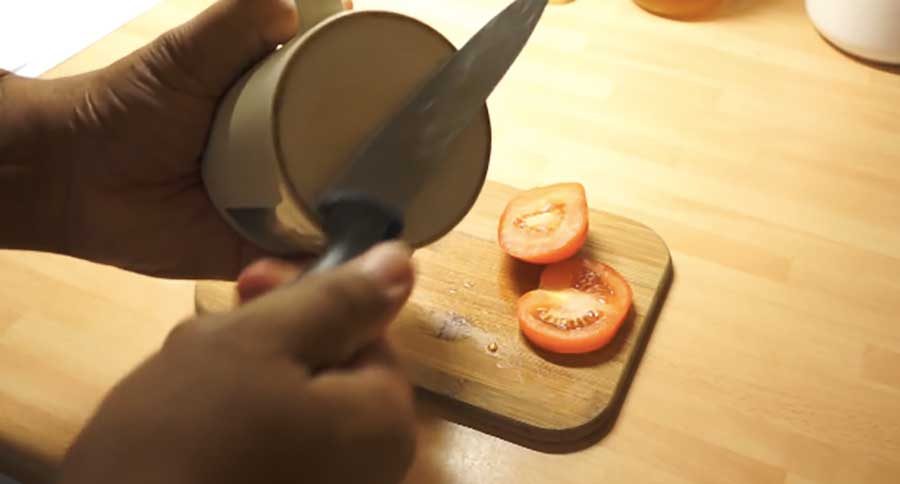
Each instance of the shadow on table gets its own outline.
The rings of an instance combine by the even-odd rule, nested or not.
[[[447,423],[436,415],[431,406],[426,403],[417,406],[418,414],[417,418],[418,428],[416,459],[402,484],[450,484],[453,480],[445,473],[448,466],[447,460],[452,454],[445,439],[447,427]]]
[[[851,60],[873,69],[892,74],[900,74],[900,65],[892,65],[880,63],[868,60],[845,51],[820,34],[819,33],[820,38],[840,54]]]
[[[10,442],[0,440],[0,484],[14,484],[18,482],[30,484],[40,484],[51,483],[55,481],[55,465],[51,462],[39,458],[33,455],[27,454]]]

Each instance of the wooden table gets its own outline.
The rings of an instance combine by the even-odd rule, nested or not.
[[[587,184],[591,206],[634,218],[656,229],[668,241],[674,258],[675,280],[615,429],[599,444],[574,454],[544,455],[439,419],[423,408],[419,454],[408,483],[558,482],[687,483],[887,483],[900,477],[900,181],[900,75],[856,62],[827,46],[808,23],[801,0],[750,0],[732,3],[713,21],[678,23],[650,16],[626,0],[578,0],[549,8],[531,44],[490,101],[495,134],[490,177],[519,187],[577,178]],[[66,447],[107,387],[155,347],[178,318],[191,312],[192,283],[150,279],[87,263],[43,255],[0,252],[0,470],[34,478],[51,475]],[[164,0],[159,6],[50,73],[51,77],[100,67],[200,11],[210,0]],[[358,6],[391,8],[431,23],[459,44],[500,7],[506,0],[358,0]]]

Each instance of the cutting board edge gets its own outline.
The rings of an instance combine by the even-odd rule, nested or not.
[[[446,419],[534,449],[550,452],[563,452],[574,451],[596,442],[604,437],[615,422],[641,360],[674,276],[671,251],[662,236],[649,226],[632,218],[606,211],[591,210],[591,232],[612,230],[620,236],[624,234],[640,245],[632,250],[632,257],[656,268],[653,272],[655,277],[641,284],[653,293],[640,317],[633,309],[633,315],[639,327],[616,380],[612,381],[611,390],[603,400],[552,422],[553,418],[541,419],[528,414],[508,415],[489,404],[485,405],[443,391],[440,385],[429,388],[416,383],[417,394],[426,397],[426,401],[443,402],[437,409]],[[195,309],[198,314],[226,311],[236,306],[237,297],[233,282],[201,280],[195,284]],[[507,193],[508,197],[519,189],[487,180],[484,192]],[[484,242],[491,241],[473,234],[468,235]],[[587,245],[597,243],[598,239],[589,239]],[[628,243],[624,247],[618,249],[628,251]]]
[[[644,323],[636,339],[635,345],[626,361],[625,368],[607,404],[592,417],[580,423],[565,427],[546,427],[514,419],[442,393],[420,386],[416,386],[417,395],[421,398],[441,403],[434,408],[447,420],[508,440],[529,448],[546,452],[559,453],[573,452],[588,447],[603,438],[612,428],[617,418],[657,321],[660,310],[674,279],[674,269],[670,252],[663,238],[651,228],[639,222],[628,219],[654,235],[666,253],[665,269],[653,298],[644,317]],[[199,315],[231,308],[236,300],[233,292],[231,298],[223,297],[226,288],[233,289],[235,282],[212,280],[199,280],[195,286],[195,309]]]

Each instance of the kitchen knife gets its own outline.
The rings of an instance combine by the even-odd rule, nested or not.
[[[320,198],[315,207],[329,242],[328,251],[309,269],[309,273],[332,268],[360,254],[378,242],[396,237],[402,232],[405,209],[418,192],[434,164],[442,162],[457,136],[474,120],[489,95],[521,51],[535,27],[548,0],[515,0],[480,30],[424,83],[393,116],[357,149],[351,161]]]

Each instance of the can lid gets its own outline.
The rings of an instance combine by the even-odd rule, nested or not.
[[[279,85],[274,117],[277,152],[284,176],[299,204],[309,210],[350,160],[355,149],[397,109],[417,86],[455,51],[453,45],[439,33],[418,20],[395,13],[372,11],[360,11],[338,16],[310,32],[286,66]],[[486,107],[483,114],[462,133],[448,154],[446,161],[437,165],[418,194],[405,209],[405,227],[401,237],[413,246],[422,246],[444,235],[464,217],[478,196],[486,176],[490,153],[490,124]]]

